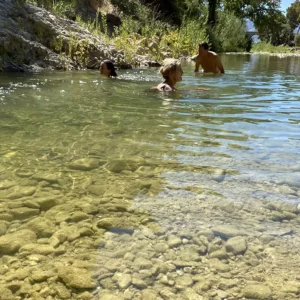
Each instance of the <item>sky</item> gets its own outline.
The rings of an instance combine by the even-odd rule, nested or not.
[[[295,2],[295,0],[281,0],[281,10],[284,12],[286,12],[286,10],[291,4]]]

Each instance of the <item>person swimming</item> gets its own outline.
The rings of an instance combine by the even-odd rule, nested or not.
[[[115,67],[111,60],[104,60],[100,65],[100,74],[101,74],[107,77],[116,77],[118,76],[116,72]]]
[[[160,73],[161,73],[164,80],[163,82],[152,88],[152,89],[156,89],[160,91],[174,91],[176,90],[175,86],[177,82],[182,81],[183,70],[182,69],[180,61],[176,59],[165,59],[163,63],[163,65],[160,69]]]

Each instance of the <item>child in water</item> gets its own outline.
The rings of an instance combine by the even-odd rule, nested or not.
[[[100,65],[100,74],[101,74],[107,77],[116,77],[118,76],[116,72],[115,68],[111,60],[104,60]]]
[[[164,81],[152,89],[156,89],[160,91],[174,91],[176,90],[175,85],[177,82],[182,81],[182,77],[183,73],[180,61],[176,59],[165,59],[163,65],[160,69],[160,73],[161,73],[164,79]]]

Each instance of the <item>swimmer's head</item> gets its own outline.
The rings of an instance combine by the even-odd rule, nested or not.
[[[209,48],[209,46],[207,42],[203,42],[199,43],[199,51],[201,49],[208,50]]]
[[[104,60],[100,65],[100,73],[105,76],[110,77],[116,77],[118,76],[116,72],[115,68],[111,60]]]
[[[163,63],[163,65],[160,69],[160,72],[165,80],[171,80],[174,82],[182,81],[182,77],[183,73],[180,61],[176,59],[165,59]]]

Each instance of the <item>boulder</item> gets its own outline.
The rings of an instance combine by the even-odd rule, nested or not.
[[[117,51],[114,47],[106,44],[98,37],[94,35],[74,21],[57,16],[48,11],[43,8],[37,7],[24,1],[16,1],[4,0],[0,2],[0,24],[5,24],[0,27],[0,70],[9,71],[22,71],[20,72],[35,70],[42,68],[55,69],[71,69],[86,68],[91,58],[95,57],[92,53],[96,51],[99,53],[98,60],[111,59],[124,65],[129,65],[122,53]],[[109,30],[112,31],[113,26],[120,24],[120,19],[112,14],[108,14],[106,18],[109,25]],[[100,64],[88,65],[97,68]],[[95,16],[95,10],[92,15]],[[74,46],[70,48],[71,43]]]
[[[33,231],[26,229],[22,230],[20,230],[16,232],[12,233],[6,234],[0,237],[0,254],[13,254],[15,253],[23,246],[30,243],[34,243],[36,240],[36,235]]]

